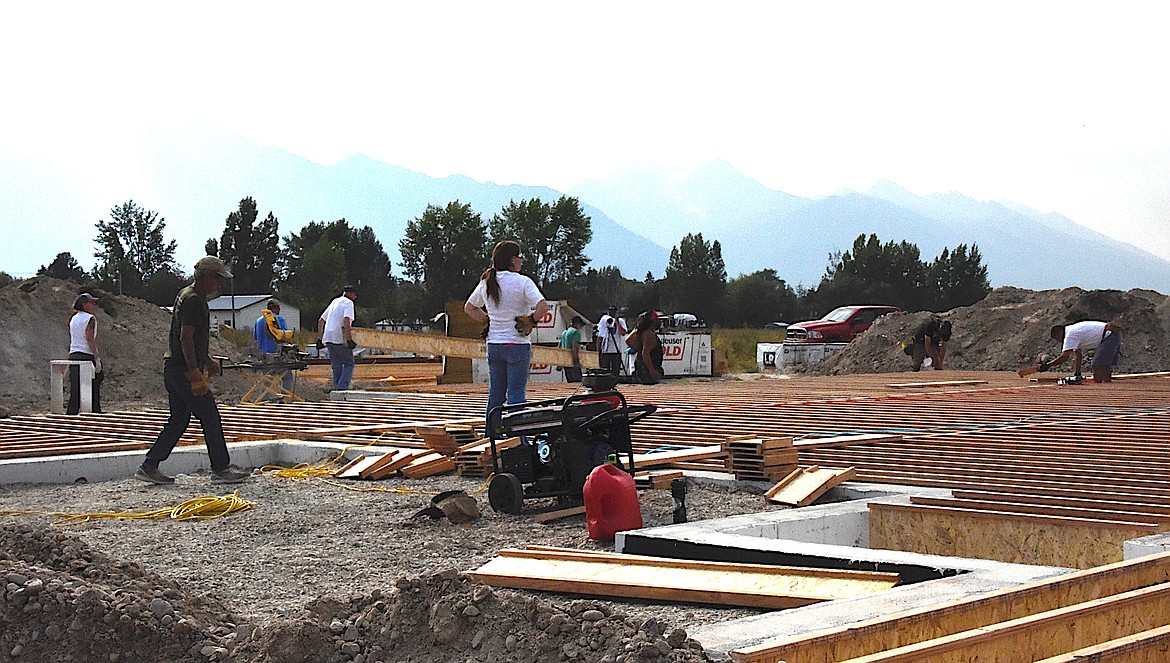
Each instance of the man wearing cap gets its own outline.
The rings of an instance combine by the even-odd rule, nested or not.
[[[273,362],[280,358],[280,344],[287,343],[292,340],[292,332],[288,330],[286,321],[280,314],[281,306],[279,301],[275,299],[269,299],[266,308],[254,324],[253,336],[257,343],[257,348],[264,354],[266,361]],[[292,392],[294,385],[294,375],[292,371],[286,371],[281,380],[283,389],[288,392]]]
[[[597,338],[600,368],[611,373],[615,378],[620,374],[622,363],[622,354],[625,336],[627,332],[626,328],[616,316],[617,310],[616,305],[610,305],[606,314],[598,321]]]
[[[319,318],[318,327],[318,339],[327,347],[332,369],[333,390],[344,391],[350,388],[354,367],[353,349],[357,346],[352,338],[352,323],[354,319],[354,302],[358,294],[355,286],[346,285],[342,294],[331,302]]]
[[[209,352],[210,322],[208,299],[221,288],[223,280],[233,278],[221,259],[207,255],[195,263],[194,282],[178,292],[173,309],[163,374],[169,402],[169,418],[135,474],[136,479],[157,484],[173,484],[175,479],[162,473],[158,464],[166,460],[186,430],[192,414],[199,420],[210,459],[212,472],[212,483],[239,483],[249,476],[231,467],[220,416],[208,383],[208,375],[212,364]]]
[[[94,377],[91,384],[91,394],[92,412],[101,414],[100,399],[100,388],[104,375],[99,357],[95,316],[98,299],[89,293],[82,293],[75,300],[73,308],[76,312],[72,317],[69,324],[70,336],[70,351],[68,357],[70,361],[88,361],[94,364]],[[76,415],[80,410],[80,368],[74,365],[69,366],[70,394],[65,414]]]

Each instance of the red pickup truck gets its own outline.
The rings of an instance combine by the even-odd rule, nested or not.
[[[867,330],[878,317],[886,314],[902,311],[898,306],[845,306],[836,309],[818,320],[796,323],[787,327],[786,341],[826,343],[835,342],[850,342],[858,335]]]

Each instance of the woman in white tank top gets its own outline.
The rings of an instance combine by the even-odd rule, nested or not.
[[[83,293],[76,298],[73,308],[76,312],[69,322],[70,336],[70,346],[69,359],[73,361],[91,361],[95,368],[95,376],[92,383],[92,398],[93,412],[100,413],[100,387],[104,375],[99,357],[95,312],[97,308],[97,298],[88,293]],[[78,367],[70,366],[70,395],[65,414],[77,414],[80,410],[80,371]]]

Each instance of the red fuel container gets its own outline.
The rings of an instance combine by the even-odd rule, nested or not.
[[[617,532],[641,528],[643,524],[634,478],[616,466],[607,463],[596,467],[587,478],[583,490],[589,538],[600,541],[613,541]]]

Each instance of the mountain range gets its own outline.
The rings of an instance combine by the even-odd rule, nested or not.
[[[207,239],[220,236],[227,216],[244,196],[254,197],[262,214],[273,211],[285,236],[312,221],[347,219],[351,226],[371,226],[401,274],[398,245],[408,221],[420,216],[427,207],[460,199],[488,220],[510,201],[538,197],[548,202],[567,194],[577,197],[593,222],[594,238],[587,248],[593,267],[616,265],[628,278],[662,277],[672,248],[687,233],[702,233],[705,240],[719,240],[729,277],[771,267],[792,285],[816,286],[832,252],[847,250],[859,233],[874,233],[883,241],[908,241],[917,245],[928,262],[945,247],[978,244],[992,284],[1031,288],[1147,288],[1170,293],[1170,262],[1084,227],[1059,214],[1044,214],[1013,203],[977,201],[957,193],[918,196],[891,182],[880,182],[864,192],[846,190],[823,198],[803,198],[768,188],[721,161],[708,163],[681,179],[651,167],[626,171],[604,181],[589,180],[565,192],[541,186],[500,185],[457,175],[438,179],[357,154],[329,167],[204,126],[155,138],[149,149],[121,162],[135,165],[124,169],[112,163],[103,173],[101,191],[86,176],[85,163],[66,167],[0,154],[0,224],[11,237],[18,229],[45,227],[51,232],[25,233],[23,241],[0,248],[0,270],[19,273],[8,265],[29,255],[47,265],[59,251],[70,251],[87,270],[92,264],[94,222],[107,217],[109,209],[130,199],[166,218],[166,237],[178,240],[180,264],[194,263]]]

